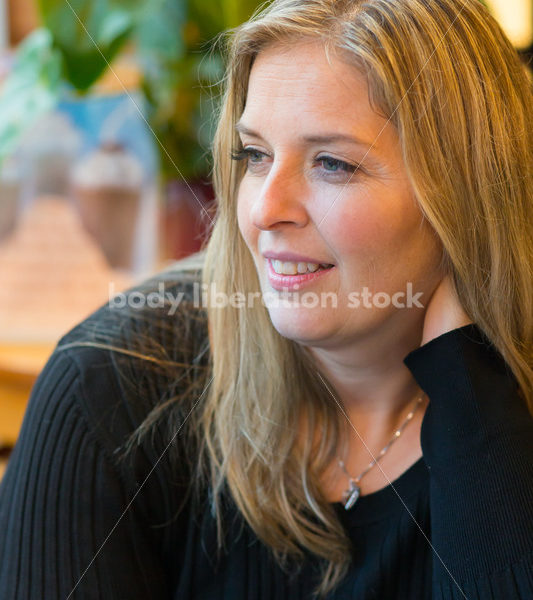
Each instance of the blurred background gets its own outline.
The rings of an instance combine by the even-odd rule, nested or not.
[[[214,41],[218,34],[246,20],[262,2],[247,0],[0,0],[0,470],[15,442],[32,385],[61,336],[109,299],[109,295],[126,289],[177,260],[198,250],[208,234],[209,215],[214,211],[214,196],[210,181],[211,159],[209,150],[215,126],[224,61]],[[533,0],[487,0],[487,4],[504,28],[527,65],[533,55]]]

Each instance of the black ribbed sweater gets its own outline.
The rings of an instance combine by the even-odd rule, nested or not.
[[[166,452],[158,462],[168,440],[163,434],[150,437],[130,461],[116,462],[116,450],[156,403],[168,397],[173,384],[183,385],[188,379],[152,372],[147,362],[93,347],[68,347],[70,343],[109,333],[117,346],[132,347],[146,336],[153,337],[171,360],[183,361],[200,354],[205,369],[206,328],[202,310],[190,311],[194,276],[180,275],[177,281],[166,280],[166,292],[184,291],[185,299],[174,316],[152,309],[148,319],[105,305],[63,337],[34,385],[20,435],[0,488],[0,600],[117,599],[294,600],[310,598],[317,571],[313,558],[291,577],[281,569],[237,512],[233,511],[226,553],[216,562],[214,521],[204,506],[195,513],[189,501],[176,517],[176,508],[183,499],[184,483],[180,477],[179,452]],[[511,370],[474,324],[446,333],[408,354],[403,361],[430,399],[421,430],[422,457],[386,488],[362,497],[349,513],[339,504],[333,505],[353,542],[352,567],[346,579],[328,598],[367,600],[533,600],[533,421],[517,392]]]

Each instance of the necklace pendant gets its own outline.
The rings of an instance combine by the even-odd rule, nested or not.
[[[350,481],[350,487],[345,493],[345,503],[344,507],[346,511],[352,508],[358,499],[360,494],[360,489],[354,481]]]

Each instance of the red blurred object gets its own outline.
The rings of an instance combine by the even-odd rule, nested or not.
[[[211,184],[202,180],[185,182],[181,181],[172,181],[167,184],[166,191],[165,204],[161,211],[161,230],[163,238],[162,242],[163,246],[162,251],[164,259],[176,259],[183,258],[198,251],[210,233],[211,221],[214,217],[214,192]]]

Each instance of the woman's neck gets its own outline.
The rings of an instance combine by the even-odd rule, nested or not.
[[[403,360],[408,353],[419,346],[422,332],[421,327],[417,327],[405,320],[403,327],[398,325],[399,318],[393,319],[366,335],[361,335],[357,340],[348,340],[344,345],[333,348],[325,347],[307,347],[317,367],[317,371],[334,387],[329,391],[345,412],[350,421],[358,423],[360,428],[369,436],[376,438],[382,437],[382,432],[389,432],[397,423],[401,416],[412,403],[420,389]]]

